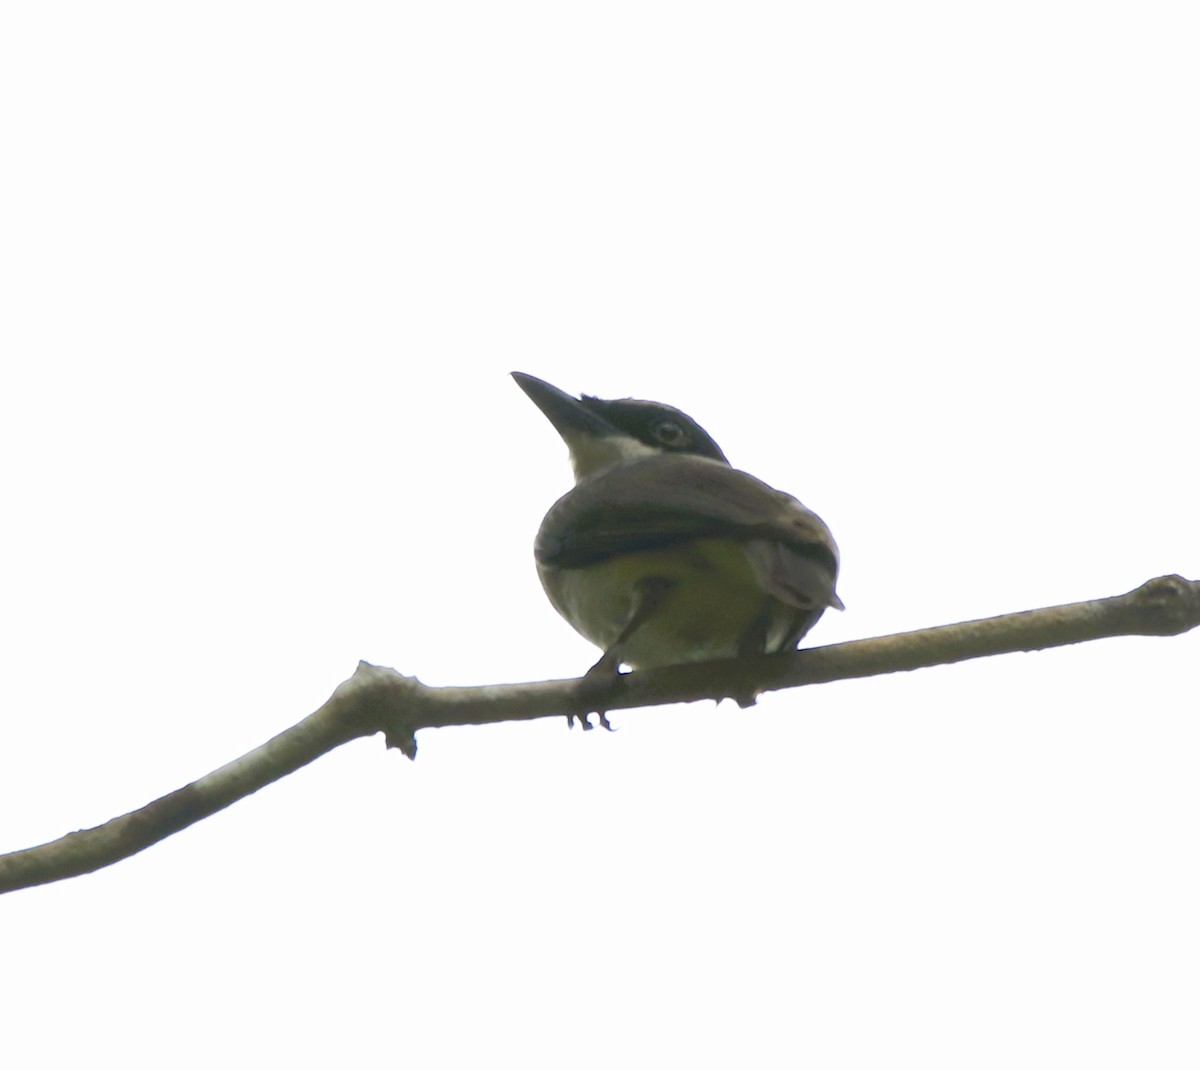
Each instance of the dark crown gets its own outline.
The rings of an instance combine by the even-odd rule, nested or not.
[[[585,395],[580,398],[582,405],[618,430],[654,447],[668,451],[698,455],[728,464],[726,457],[713,438],[691,417],[670,405],[649,401],[633,399],[606,400]]]

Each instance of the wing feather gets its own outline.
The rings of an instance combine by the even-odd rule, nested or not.
[[[669,547],[702,538],[725,537],[742,543],[759,583],[782,601],[800,608],[842,605],[834,592],[839,552],[826,524],[797,500],[748,474],[707,458],[675,455],[651,457],[622,465],[585,480],[556,503],[545,518],[534,549],[539,563],[558,568],[577,568],[623,554]]]

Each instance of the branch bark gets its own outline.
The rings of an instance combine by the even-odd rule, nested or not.
[[[639,672],[600,682],[586,678],[490,686],[432,688],[390,669],[362,663],[320,709],[256,749],[176,791],[95,828],[73,832],[49,843],[0,856],[0,893],[89,873],[128,857],[226,807],[351,740],[383,732],[387,743],[414,759],[419,729],[568,715],[586,720],[590,712],[728,697],[915,669],[1005,653],[1037,650],[1123,635],[1177,635],[1200,626],[1200,583],[1174,575],[1152,579],[1129,594],[776,655],[699,663]]]

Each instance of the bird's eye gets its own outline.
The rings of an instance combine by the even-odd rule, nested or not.
[[[674,421],[668,420],[663,420],[653,424],[652,433],[656,439],[664,445],[670,447],[677,447],[685,444],[687,440],[686,434],[682,427]]]

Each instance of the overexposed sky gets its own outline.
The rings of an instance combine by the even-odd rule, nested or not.
[[[829,614],[808,641],[826,643],[1123,592],[1163,572],[1200,578],[1196,405],[1200,389],[1199,14],[1185,3],[639,4],[10,4],[0,11],[0,434],[3,516],[0,568],[0,851],[29,846],[137,807],[246,751],[316,708],[363,657],[441,685],[576,676],[597,656],[544,601],[531,556],[540,516],[571,482],[565,447],[507,374],[522,369],[574,392],[667,400],[699,419],[737,465],[798,496],[828,521],[842,549],[844,614]],[[751,710],[707,704],[614,714],[617,734],[569,732],[560,720],[421,733],[416,763],[362,740],[109,871],[0,899],[0,1000],[13,1067],[258,1065],[390,1067],[1194,1067],[1200,1057],[1196,634],[1174,639],[1136,638],[772,695]]]

